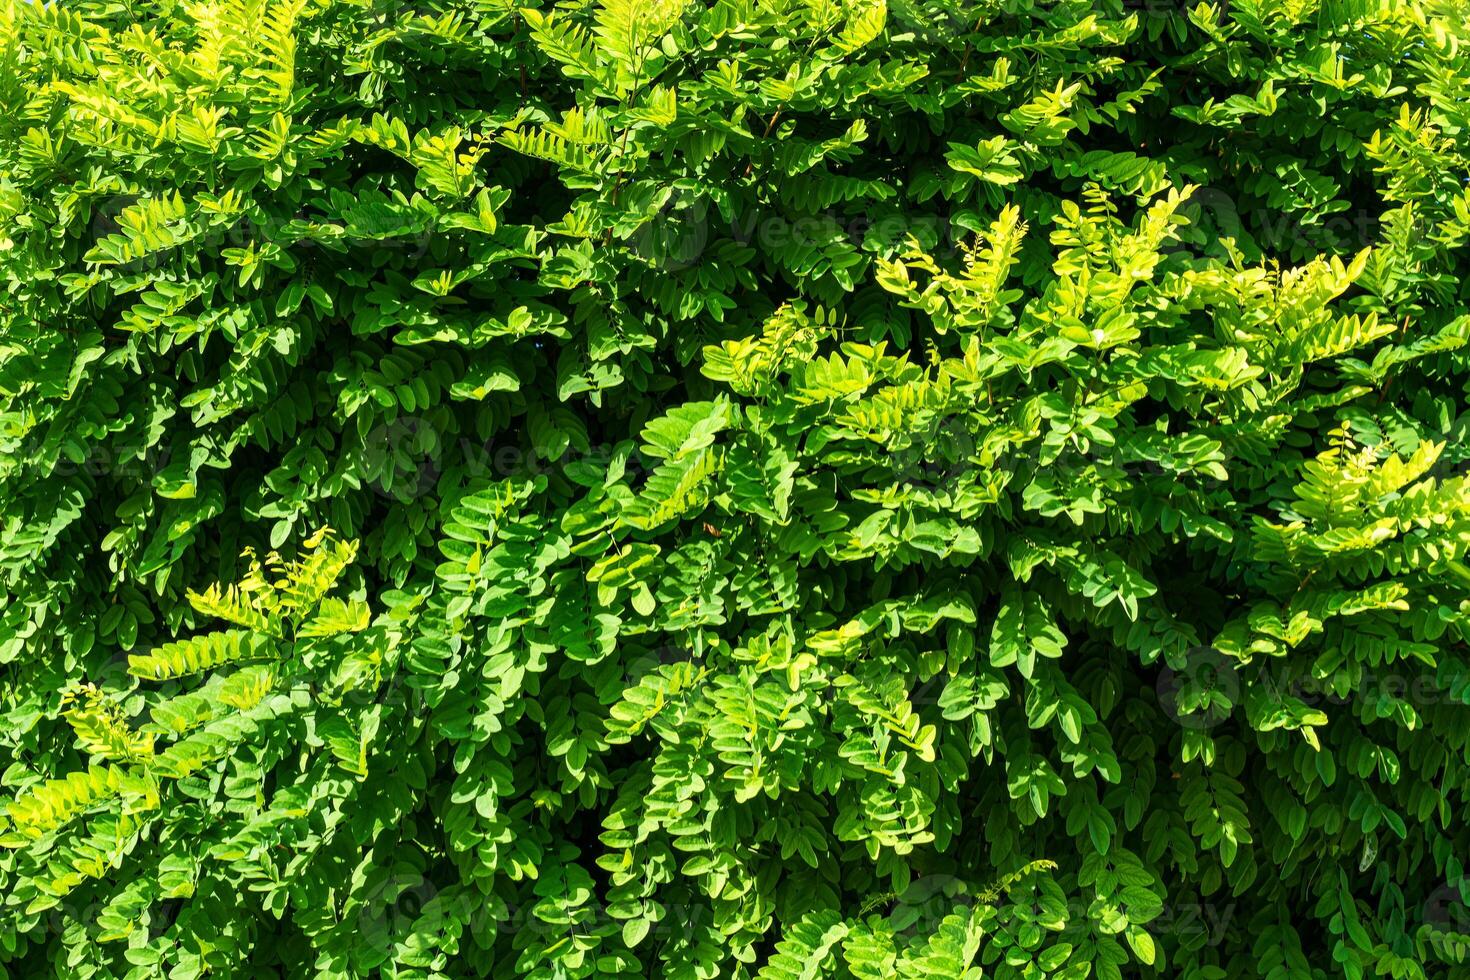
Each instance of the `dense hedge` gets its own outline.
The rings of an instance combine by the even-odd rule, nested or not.
[[[1165,0],[475,0],[66,0],[44,5],[0,3],[0,738],[5,748],[0,959],[14,976],[1012,978],[1465,977],[1470,946],[1470,480],[1470,347],[1470,12],[1461,0],[1234,0],[1188,9]]]

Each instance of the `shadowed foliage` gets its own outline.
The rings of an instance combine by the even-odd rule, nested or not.
[[[722,0],[65,0],[47,5],[0,0],[0,843],[0,964],[16,977],[754,978],[772,980],[1464,977],[1470,955],[1470,479],[1470,113],[1470,9],[1455,0]]]

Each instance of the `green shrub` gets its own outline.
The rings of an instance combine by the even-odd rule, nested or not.
[[[1460,0],[1236,0],[1188,9],[1172,0],[571,0],[241,0],[9,3],[0,6],[0,676],[6,754],[0,959],[14,975],[789,978],[1464,977],[1470,949],[1470,480],[1470,284],[1470,13]]]

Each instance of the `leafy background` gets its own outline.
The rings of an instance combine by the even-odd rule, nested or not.
[[[0,957],[15,976],[786,977],[1454,977],[1470,952],[1466,615],[1470,598],[1467,418],[1467,10],[1460,0],[848,2],[162,2],[78,2],[0,7],[0,682],[7,756]]]

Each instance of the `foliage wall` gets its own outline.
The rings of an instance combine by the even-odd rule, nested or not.
[[[66,0],[1,3],[0,29],[0,740],[4,745],[0,960],[15,977],[1059,978],[1463,977],[1470,944],[1470,481],[1470,314],[1470,14],[1461,0],[1235,0],[1187,8],[1170,0]]]

